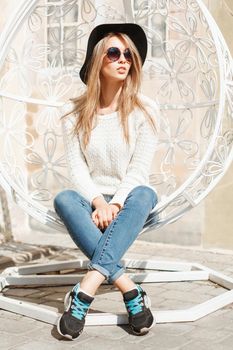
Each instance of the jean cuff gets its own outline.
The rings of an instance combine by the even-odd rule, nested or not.
[[[110,274],[108,270],[107,270],[101,266],[97,264],[90,262],[87,266],[88,270],[96,270],[102,274],[106,279],[108,279]]]
[[[126,268],[122,267],[121,268],[117,270],[114,274],[112,274],[108,277],[108,281],[109,285],[111,282],[111,284],[115,281],[122,275],[125,273],[125,269]]]

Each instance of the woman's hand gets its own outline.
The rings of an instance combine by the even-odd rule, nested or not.
[[[110,223],[115,219],[117,215],[120,210],[120,205],[118,204],[108,204],[104,199],[104,198],[97,197],[97,198],[93,200],[93,204],[95,208],[95,209],[92,214],[92,219],[98,228],[103,229],[107,228]]]

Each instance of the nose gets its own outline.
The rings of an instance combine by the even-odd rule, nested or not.
[[[118,61],[121,62],[126,62],[126,60],[123,52],[121,52],[120,56]]]

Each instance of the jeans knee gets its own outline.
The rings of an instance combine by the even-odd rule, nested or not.
[[[153,189],[149,187],[144,185],[140,185],[140,186],[135,187],[132,191],[135,196],[136,194],[136,200],[140,201],[146,203],[144,202],[152,203],[152,208],[154,208],[158,201],[158,198],[156,193]]]
[[[72,197],[78,194],[75,191],[71,190],[65,190],[60,192],[55,196],[54,201],[54,206],[55,210],[56,210],[65,206],[69,203]]]

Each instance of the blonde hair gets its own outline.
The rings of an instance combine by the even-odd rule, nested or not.
[[[71,100],[75,105],[74,109],[69,113],[74,113],[78,115],[77,122],[74,128],[74,134],[78,134],[79,131],[82,131],[82,141],[85,149],[87,145],[88,145],[92,128],[94,124],[94,119],[99,106],[101,90],[100,72],[102,65],[102,57],[107,40],[112,37],[116,36],[124,40],[127,44],[130,50],[132,57],[132,63],[128,74],[124,82],[118,104],[118,110],[125,139],[128,144],[129,142],[128,115],[136,108],[140,109],[148,119],[155,132],[156,130],[154,120],[143,105],[138,96],[137,97],[141,83],[141,66],[142,68],[141,58],[136,47],[130,38],[126,34],[120,33],[110,33],[99,41],[96,45],[93,51],[92,57],[87,69],[87,90],[80,96]]]

